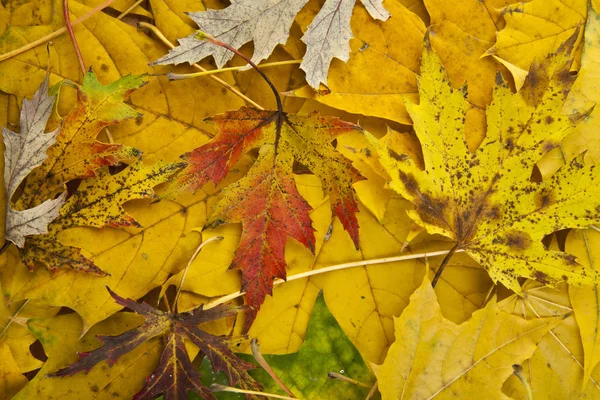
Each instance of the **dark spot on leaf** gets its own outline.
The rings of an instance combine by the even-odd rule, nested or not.
[[[565,253],[564,256],[565,261],[571,265],[577,265],[576,257],[575,256],[571,254]],[[564,278],[566,278],[565,276]]]
[[[552,124],[554,122],[554,118],[551,116],[546,116],[545,120],[546,124]]]
[[[399,173],[399,177],[401,181],[402,181],[404,185],[406,190],[410,193],[414,195],[418,195],[420,194],[417,183],[413,176],[400,171]]]
[[[496,220],[500,218],[501,214],[500,207],[496,205],[495,205],[487,212],[485,216],[487,219]]]
[[[553,203],[553,196],[552,192],[548,192],[544,191],[535,195],[535,198],[536,206],[540,209],[544,208]]]
[[[557,147],[557,144],[554,143],[549,141],[545,141],[543,145],[543,152],[546,153],[550,151],[556,147]]]
[[[521,251],[525,250],[531,246],[532,242],[531,237],[527,233],[519,231],[511,231],[506,234],[502,242],[507,246],[516,251]]]
[[[106,64],[102,64],[100,68],[103,72],[107,72],[109,69],[109,68]]]
[[[388,149],[389,156],[398,161],[405,161],[409,158],[408,155],[404,154],[402,154],[400,155],[391,149]]]
[[[497,85],[502,85],[504,81],[503,80],[502,76],[500,72],[497,72],[495,77],[495,81]]]
[[[534,279],[539,282],[543,284],[547,284],[548,282],[548,275],[540,271],[535,271],[534,275]]]
[[[514,147],[514,142],[512,138],[508,138],[506,141],[505,146],[505,148],[509,150],[509,151],[513,149]]]

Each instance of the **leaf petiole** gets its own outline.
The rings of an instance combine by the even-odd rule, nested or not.
[[[260,351],[260,347],[256,338],[251,339],[251,348],[253,356],[257,362],[271,377],[279,386],[280,388],[293,398],[297,398],[294,394],[280,379],[269,365],[262,355]]]
[[[63,14],[65,21],[65,25],[70,38],[73,44],[77,57],[83,76],[86,72],[86,67],[82,56],[81,51],[74,33],[72,24],[70,18],[68,4],[68,0],[63,0]]]
[[[193,261],[199,253],[204,246],[214,241],[219,241],[225,238],[222,236],[214,236],[201,243],[197,248],[189,260],[185,268],[176,293],[175,297],[173,301],[173,308],[175,309],[177,306],[177,301],[181,291],[183,283],[185,279],[190,266]]]
[[[168,76],[169,80],[179,80],[211,75],[231,71],[237,71],[245,68],[247,66],[236,66],[234,67],[228,67],[219,69],[202,71],[194,73],[184,74],[169,73]],[[281,61],[269,63],[261,64],[256,67],[260,68],[266,68],[287,65],[300,64],[303,60],[284,60],[286,61]]]
[[[277,109],[280,114],[283,114],[283,107],[280,95],[272,82],[262,70],[249,58],[239,51],[228,44],[217,39],[211,35],[202,31],[198,31],[198,33],[196,37],[200,40],[205,40],[213,44],[224,48],[232,52],[237,55],[249,64],[252,68],[256,70],[257,72],[269,86],[273,93],[275,97],[277,105]]]
[[[434,289],[445,267],[455,253],[458,249],[459,245],[457,243],[446,255],[436,273],[431,283],[432,288],[433,287]]]
[[[273,398],[287,400],[296,400],[296,398],[274,394],[242,389],[237,388],[213,383],[210,387],[211,392],[225,392],[246,394],[255,395]]]
[[[0,62],[9,59],[25,52],[49,41],[57,37],[66,32],[67,32],[67,28],[63,27],[45,36],[26,45],[7,53],[0,55]],[[107,1],[94,8],[76,20],[71,24],[72,27],[77,25],[83,22],[98,12],[102,10],[112,4],[116,0],[107,0]]]
[[[210,78],[217,82],[236,95],[241,98],[249,104],[261,110],[264,110],[264,107],[263,107],[242,93],[237,89],[217,76],[209,75]],[[176,48],[164,35],[157,27],[148,23],[144,22],[137,22],[138,29],[142,29],[142,28],[150,30],[162,43],[171,49]],[[196,63],[190,65],[200,71],[208,71]]]
[[[387,263],[432,257],[444,255],[448,255],[453,250],[442,250],[436,252],[413,254],[375,259],[352,262],[334,265],[288,276],[286,280],[278,279],[274,280],[273,286],[279,285],[285,282],[289,282],[305,278],[312,276],[340,270],[371,265]],[[242,296],[246,293],[239,291],[221,297],[205,305],[203,309],[209,309]],[[464,252],[464,249],[455,249],[453,254]]]

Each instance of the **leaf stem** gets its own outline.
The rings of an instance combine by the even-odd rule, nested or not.
[[[274,394],[242,389],[237,388],[214,383],[211,384],[209,389],[213,392],[226,392],[246,394],[255,395],[273,398],[287,400],[297,400],[291,397]]]
[[[338,380],[350,383],[359,386],[370,389],[372,387],[370,386],[358,381],[343,375],[335,372],[328,372],[328,377],[329,379]]]
[[[364,399],[366,400],[369,400],[374,396],[378,389],[378,381],[376,381],[371,389],[367,395],[368,396]]]
[[[195,73],[185,74],[168,73],[169,80],[179,80],[198,77],[207,76],[224,72],[233,71],[237,71],[242,69],[247,66],[237,66],[233,67],[230,67],[212,70],[208,70]],[[258,65],[257,67],[262,69],[272,67],[286,65],[300,64],[303,60],[286,60],[282,61],[262,64]]]
[[[117,19],[121,20],[123,18],[127,15],[134,9],[141,4],[141,3],[146,0],[138,0],[135,2],[128,8],[124,11],[118,16],[117,15]]]
[[[459,245],[457,243],[446,255],[436,273],[431,283],[433,289],[436,285],[445,267],[455,253],[458,249]]]
[[[12,242],[8,241],[10,240],[5,240],[5,241],[1,248],[0,249],[0,255],[4,253]]]
[[[219,40],[215,38],[211,35],[204,32],[198,31],[197,37],[200,39],[204,39],[215,45],[222,47],[232,52],[237,55],[249,64],[252,68],[256,70],[258,74],[262,77],[269,86],[273,93],[275,97],[277,105],[277,109],[280,114],[284,113],[283,112],[283,107],[280,95],[272,82],[263,71],[261,71],[257,65],[249,58],[239,51],[226,43]]]
[[[29,50],[47,42],[59,36],[67,31],[67,27],[63,27],[49,34],[26,45],[7,53],[0,55],[0,62],[1,62],[21,54]],[[107,1],[99,5],[88,12],[81,17],[74,21],[71,25],[73,27],[83,22],[98,12],[102,10],[112,4],[116,0],[107,0]]]
[[[236,95],[248,103],[257,108],[264,111],[264,107],[263,107],[242,93],[231,85],[220,78],[215,76],[210,75],[210,78],[217,82]],[[138,29],[144,28],[149,30],[165,45],[172,50],[175,47],[164,35],[157,27],[148,23],[144,22],[137,22]],[[191,65],[191,66],[200,71],[208,71],[196,63]]]
[[[330,266],[288,276],[286,280],[278,279],[274,280],[273,286],[279,285],[285,282],[289,282],[321,274],[350,268],[361,267],[372,265],[416,259],[447,255],[452,250],[444,250],[440,251],[406,255],[359,261],[340,264]],[[203,309],[209,309],[242,296],[246,293],[239,291],[221,297],[205,305]],[[464,252],[464,249],[456,249],[454,253]]]
[[[14,320],[18,315],[24,308],[28,303],[31,299],[26,299],[23,303],[18,309],[13,316],[9,317],[8,319],[9,319],[7,323],[0,334],[0,338],[2,338]]]
[[[81,70],[84,76],[86,72],[86,67],[76,38],[73,29],[70,18],[68,4],[68,0],[63,0],[63,14],[65,21],[66,28],[70,38],[73,44]]]
[[[177,301],[181,291],[183,283],[185,279],[190,266],[193,261],[199,253],[204,246],[214,241],[219,241],[225,238],[222,236],[214,236],[201,243],[197,248],[189,260],[185,268],[180,281],[173,303],[174,310],[177,306]]]
[[[523,373],[523,369],[521,365],[517,364],[515,364],[511,367],[513,367],[513,374],[520,380],[524,387],[526,391],[528,400],[533,400],[533,396],[531,388],[526,378]]]
[[[297,398],[294,394],[281,380],[275,373],[261,354],[259,345],[257,339],[253,338],[251,341],[251,350],[254,357],[257,362],[271,377],[278,385],[281,389],[285,391],[291,398]]]

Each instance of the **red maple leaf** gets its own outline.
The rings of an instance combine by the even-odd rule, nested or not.
[[[321,179],[325,193],[330,197],[333,213],[338,217],[358,249],[359,242],[357,215],[358,205],[352,185],[363,178],[349,161],[336,151],[333,142],[340,135],[354,131],[361,131],[360,127],[337,118],[320,116],[313,114],[304,116],[287,114],[280,111],[266,111],[245,107],[239,110],[223,114],[209,119],[216,125],[217,134],[212,141],[181,157],[189,164],[179,174],[170,188],[171,195],[180,191],[197,191],[210,181],[217,185],[222,181],[233,166],[251,149],[260,148],[258,158],[246,176],[226,189],[224,196],[215,207],[213,214],[206,226],[213,227],[226,222],[241,222],[243,227],[240,243],[230,267],[242,269],[242,291],[246,292],[247,304],[251,307],[246,319],[244,329],[248,330],[267,294],[272,294],[273,278],[286,279],[285,245],[288,238],[295,239],[314,253],[315,238],[309,214],[311,207],[301,196],[296,187],[293,176],[294,161],[299,162]]]

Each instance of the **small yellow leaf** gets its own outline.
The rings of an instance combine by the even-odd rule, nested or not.
[[[383,365],[373,365],[383,399],[478,398],[507,398],[499,394],[502,383],[513,373],[513,364],[519,364],[533,354],[540,339],[559,322],[558,317],[528,321],[501,311],[493,299],[484,309],[475,312],[470,320],[458,326],[443,317],[435,294],[427,278],[422,284],[411,297],[410,303],[401,316],[394,321],[396,342],[391,345]]]

